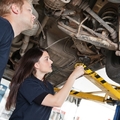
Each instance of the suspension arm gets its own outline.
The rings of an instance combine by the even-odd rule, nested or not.
[[[111,40],[107,39],[106,41],[106,38],[104,39],[101,38],[103,37],[99,38],[98,37],[91,35],[93,34],[90,34],[84,31],[82,31],[78,34],[76,29],[74,29],[66,25],[61,22],[57,23],[60,25],[58,25],[59,29],[60,29],[66,33],[67,34],[76,39],[86,42],[93,44],[93,45],[109,49],[110,50],[117,50],[118,46],[116,43],[111,42]],[[96,34],[97,36],[97,33]]]

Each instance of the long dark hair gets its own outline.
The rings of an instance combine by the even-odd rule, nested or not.
[[[35,63],[38,62],[38,61],[42,55],[43,53],[43,51],[47,51],[47,50],[43,48],[39,48],[37,47],[35,48],[29,49],[20,60],[18,65],[16,69],[10,84],[10,91],[7,99],[6,106],[5,106],[7,110],[10,110],[11,106],[15,107],[17,95],[18,90],[21,84],[24,80],[26,78],[29,76],[30,76],[34,73],[32,72],[36,73],[34,66]]]

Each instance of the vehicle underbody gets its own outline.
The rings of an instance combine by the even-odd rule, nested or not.
[[[73,70],[76,63],[83,63],[93,70],[98,70],[104,67],[106,68],[106,72],[109,78],[118,83],[120,83],[120,59],[119,55],[120,45],[119,46],[120,38],[120,11],[119,0],[61,0],[33,0],[33,13],[36,17],[33,29],[29,30],[23,32],[13,40],[10,54],[7,66],[4,73],[4,78],[11,80],[12,76],[14,73],[16,67],[19,60],[24,54],[27,50],[33,47],[40,46],[44,47],[44,48],[48,49],[50,56],[53,61],[53,72],[47,75],[46,78],[55,86],[60,86],[64,84],[70,74]]]

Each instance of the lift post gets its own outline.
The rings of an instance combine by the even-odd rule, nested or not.
[[[99,75],[94,71],[93,71],[87,67],[87,66],[82,63],[77,63],[76,62],[75,67],[82,65],[84,68],[85,72],[84,77],[85,77],[99,88],[101,89],[101,91],[91,92],[80,92],[73,90],[70,91],[70,95],[81,99],[85,99],[99,102],[105,102],[109,104],[115,104],[117,100],[118,102],[120,99],[120,86],[119,86],[112,85],[106,81]],[[54,89],[56,92],[60,90],[59,88],[54,88]],[[101,96],[101,93],[105,94]]]

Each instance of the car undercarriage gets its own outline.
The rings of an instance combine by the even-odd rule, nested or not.
[[[33,29],[24,31],[18,36],[13,40],[10,53],[9,59],[3,77],[10,80],[20,59],[28,49],[38,46],[41,46],[48,49],[50,56],[53,61],[53,72],[47,75],[46,78],[49,81],[55,86],[59,86],[63,85],[67,78],[73,70],[76,63],[83,63],[93,70],[98,70],[104,67],[106,68],[106,72],[109,78],[118,83],[120,83],[120,71],[119,73],[120,67],[120,43],[119,45],[120,39],[120,9],[119,0],[33,0],[33,13],[36,17],[34,24]]]

